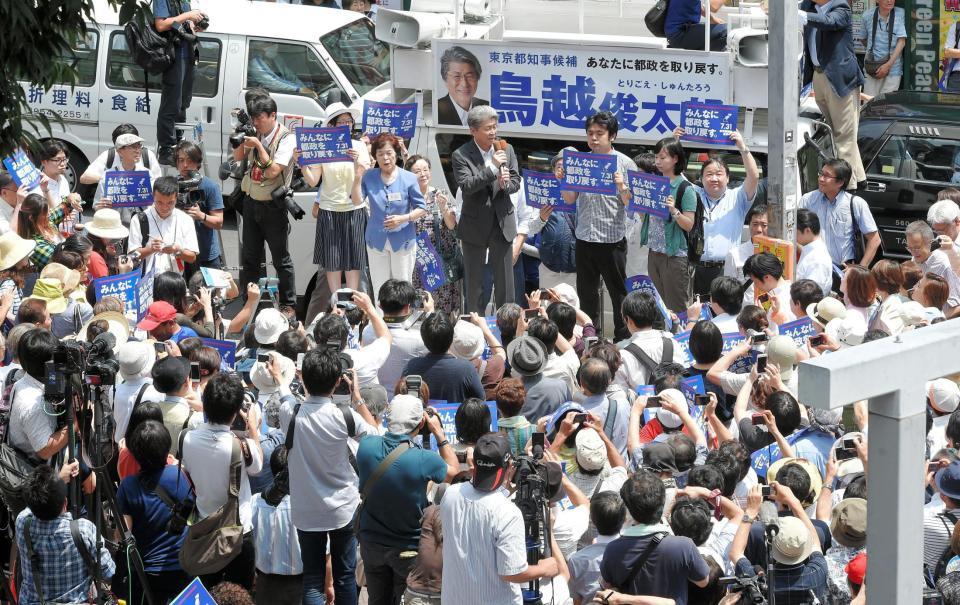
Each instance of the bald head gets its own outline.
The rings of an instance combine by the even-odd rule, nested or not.
[[[611,382],[612,378],[609,366],[605,361],[598,359],[592,358],[584,361],[581,366],[579,372],[579,382],[583,392],[587,395],[597,395],[605,393]]]

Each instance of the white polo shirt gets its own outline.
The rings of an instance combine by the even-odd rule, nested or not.
[[[199,248],[194,221],[190,216],[175,208],[167,218],[162,218],[158,215],[154,206],[150,206],[144,213],[147,218],[149,238],[161,239],[165,245],[179,244],[182,249],[199,253]],[[182,272],[177,263],[176,257],[171,254],[156,253],[151,255],[144,260],[148,268],[153,264],[155,274],[168,271]],[[135,217],[129,224],[128,250],[142,247],[142,234],[139,220]]]
[[[12,403],[7,437],[11,445],[25,453],[33,454],[46,447],[50,437],[56,430],[56,416],[48,414],[44,411],[44,384],[25,372],[14,386],[11,398]]]
[[[161,402],[165,396],[157,391],[152,385],[152,379],[144,377],[137,378],[117,384],[114,399],[115,432],[114,439],[117,444],[123,438],[127,429],[131,414],[141,388],[147,385],[139,402]]]
[[[828,249],[824,241],[818,237],[808,244],[802,247],[799,260],[796,266],[795,280],[810,279],[816,282],[820,287],[824,296],[828,296],[832,289],[833,263]]]
[[[215,512],[226,503],[229,487],[229,470],[234,434],[227,425],[205,423],[186,433],[181,454],[183,468],[187,471],[195,488],[197,499],[196,504],[200,519],[205,518]],[[244,470],[241,474],[239,498],[239,508],[240,520],[245,533],[252,530],[251,490],[248,476],[259,474],[263,466],[263,459],[260,450],[251,439],[245,437],[251,456],[251,464],[241,463]]]
[[[392,398],[397,382],[403,374],[403,370],[410,359],[427,355],[429,351],[423,343],[418,326],[413,326],[409,329],[404,329],[400,322],[388,322],[387,326],[392,336],[392,344],[387,359],[380,367],[378,373],[379,382],[387,391],[388,399]],[[372,328],[369,324],[362,334],[362,342],[366,345],[372,343],[375,338]]]

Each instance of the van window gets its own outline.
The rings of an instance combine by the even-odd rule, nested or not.
[[[125,90],[144,91],[144,70],[132,61],[122,30],[111,34],[107,69],[108,77],[107,81],[110,88]],[[217,38],[199,38],[199,64],[194,67],[194,79],[193,96],[209,98],[215,97],[218,92],[220,61],[222,44]],[[161,92],[161,76],[152,74],[148,81],[150,92]]]
[[[960,183],[960,141],[934,138],[924,138],[900,135],[894,135],[889,137],[868,167],[867,174],[890,178],[951,183]]]
[[[262,87],[270,92],[306,96],[318,101],[328,95],[329,91],[339,88],[324,64],[311,47],[299,44],[281,43],[274,41],[250,40],[248,48],[247,88]]]
[[[61,53],[61,61],[65,63],[71,63],[77,72],[77,78],[75,83],[64,79],[58,80],[56,84],[72,85],[83,87],[90,87],[95,85],[96,81],[97,57],[99,34],[93,30],[87,30],[85,36],[79,40],[76,46],[67,51]]]
[[[382,84],[390,79],[389,47],[375,37],[373,24],[367,19],[359,19],[321,37],[321,42],[356,90],[361,95]]]

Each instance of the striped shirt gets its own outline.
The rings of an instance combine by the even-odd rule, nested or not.
[[[930,510],[925,508],[923,521],[924,533],[924,564],[931,569],[935,567],[946,549],[950,546],[951,536],[954,524],[950,517],[946,516],[945,511]],[[960,518],[960,510],[954,509],[947,511],[953,518]]]
[[[576,209],[576,236],[578,240],[597,243],[616,243],[624,239],[626,230],[626,220],[625,207],[617,194],[609,195],[580,192],[577,198]],[[636,164],[627,156],[613,149],[612,153],[617,156],[617,171],[621,173],[626,183],[628,170],[637,170]]]
[[[501,491],[483,492],[476,490],[470,482],[449,486],[441,504],[441,518],[444,536],[443,559],[443,575],[441,602],[462,605],[522,605],[521,585],[505,582],[502,577],[523,573],[527,568],[523,520],[520,511]]]

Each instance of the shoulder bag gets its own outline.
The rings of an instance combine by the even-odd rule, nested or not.
[[[646,548],[642,554],[630,568],[628,574],[621,585],[617,586],[616,591],[627,594],[633,594],[631,585],[633,580],[646,563],[652,553],[667,534],[664,532],[657,532],[654,536],[650,543]]]
[[[876,36],[879,19],[879,11],[877,8],[873,14],[871,45],[864,57],[864,69],[868,75],[875,78],[879,68],[889,60],[892,49],[893,32],[896,8],[892,8],[888,20],[887,32],[888,36],[887,53],[884,57],[878,57],[874,54],[874,50],[876,42]]]
[[[648,29],[653,36],[661,38],[666,38],[665,25],[669,3],[669,0],[658,0],[653,7],[649,9],[644,18],[645,23]]]
[[[404,441],[392,450],[380,463],[367,480],[361,494],[361,501],[355,513],[353,523],[354,534],[359,535],[359,523],[364,504],[372,491],[373,487],[386,472],[401,455],[411,448],[410,441]]]
[[[4,429],[3,440],[0,444],[0,494],[13,518],[26,507],[21,494],[21,487],[30,474],[42,461],[26,454],[9,443],[9,428],[10,414],[7,414]],[[9,394],[9,399],[12,409],[12,403],[15,396],[16,386]]]

